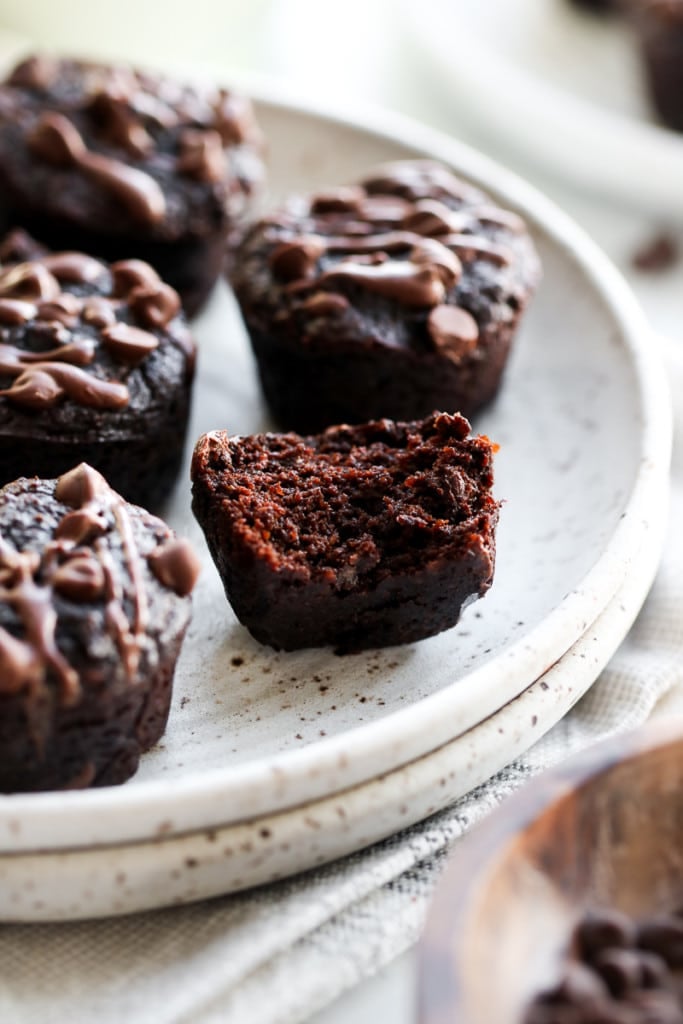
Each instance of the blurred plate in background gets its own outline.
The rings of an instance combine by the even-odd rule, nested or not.
[[[565,0],[479,0],[424,0],[422,4],[403,3],[403,13],[411,34],[428,59],[430,72],[438,78],[458,113],[486,134],[512,147],[547,170],[573,181],[577,185],[642,208],[683,218],[683,136],[656,124],[649,109],[634,39],[617,19],[601,19],[575,12]]]

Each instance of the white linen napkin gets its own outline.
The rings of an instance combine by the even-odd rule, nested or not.
[[[430,897],[448,853],[463,834],[531,776],[603,738],[638,725],[654,713],[683,712],[683,538],[677,524],[683,520],[683,400],[676,414],[670,529],[663,562],[650,595],[633,629],[597,682],[565,718],[524,755],[485,784],[433,818],[360,853],[299,877],[249,892],[181,908],[85,923],[0,926],[0,1021],[16,1024],[121,1024],[295,1024],[302,1021],[363,978],[369,976],[417,941]],[[683,360],[671,345],[667,351],[674,395],[683,395]]]

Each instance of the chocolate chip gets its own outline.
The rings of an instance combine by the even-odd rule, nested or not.
[[[36,316],[39,320],[60,324],[70,329],[76,325],[81,308],[81,300],[69,293],[63,293],[54,300],[41,301],[38,305]]]
[[[141,286],[150,288],[160,283],[160,278],[156,271],[147,263],[141,260],[133,259],[115,262],[110,268],[113,279],[113,293],[115,297],[126,297],[132,289]]]
[[[655,953],[645,951],[641,951],[640,955],[641,969],[642,976],[641,981],[643,988],[657,988],[665,984],[668,976],[668,971],[666,962],[660,956]]]
[[[601,910],[588,913],[577,929],[577,940],[580,952],[583,957],[590,960],[605,948],[625,948],[635,945],[636,935],[636,928],[634,922],[624,914],[616,910]]]
[[[36,90],[45,90],[49,88],[57,76],[58,66],[55,61],[43,55],[33,55],[20,63],[14,68],[7,80],[7,84],[21,88]]]
[[[27,145],[32,154],[50,164],[61,167],[68,167],[75,163],[86,147],[78,131],[69,119],[62,114],[54,113],[48,113],[42,115],[27,137]]]
[[[599,910],[590,914],[579,925],[575,934],[577,950],[589,960],[588,964],[571,961],[566,978],[552,990],[539,995],[529,1008],[524,1020],[525,1024],[548,1024],[561,1021],[563,1011],[571,1011],[576,1015],[565,1019],[572,1024],[683,1024],[683,1006],[680,999],[683,992],[663,958],[655,953],[635,947],[636,937],[668,951],[676,948],[678,933],[676,926],[683,923],[673,915],[663,915],[637,924],[618,911]],[[592,973],[603,989],[596,989],[589,980]]]
[[[134,157],[141,159],[149,155],[154,147],[153,140],[131,108],[129,96],[113,82],[94,95],[89,106],[89,110],[102,135],[110,142],[123,148]]]
[[[157,329],[164,328],[180,311],[181,303],[177,292],[169,286],[160,282],[151,286],[140,285],[134,288],[130,293],[128,300],[131,309],[145,325]]]
[[[78,252],[70,252],[66,251],[47,255],[41,258],[40,262],[58,281],[63,282],[82,284],[95,284],[108,277],[107,267],[97,259]]]
[[[10,694],[19,691],[27,685],[35,684],[42,678],[43,670],[40,660],[32,646],[16,638],[0,626],[0,692]]]
[[[58,478],[55,490],[55,496],[58,501],[74,508],[79,508],[108,490],[108,486],[103,476],[96,469],[83,462]]]
[[[461,231],[465,225],[467,218],[457,211],[453,211],[443,203],[433,199],[423,199],[416,202],[404,219],[403,224],[404,228],[426,236],[446,234],[453,231]]]
[[[193,129],[182,132],[179,142],[180,151],[176,166],[179,173],[183,174],[200,181],[211,182],[217,182],[223,180],[226,174],[227,164],[221,136],[217,131]]]
[[[27,232],[20,228],[15,228],[6,235],[0,245],[0,263],[18,263],[41,259],[47,253],[47,249],[30,236]]]
[[[10,326],[16,326],[30,321],[35,318],[37,311],[37,307],[33,304],[25,301],[14,299],[0,299],[0,324]]]
[[[425,265],[434,267],[442,282],[445,289],[449,289],[456,284],[462,273],[462,265],[457,255],[435,239],[423,239],[412,248],[411,255],[412,262],[418,265]]]
[[[618,948],[607,948],[602,950],[593,957],[592,964],[595,970],[604,980],[611,994],[616,998],[623,998],[629,993],[641,987],[643,973],[640,956],[637,952],[630,949]]]
[[[638,926],[637,941],[640,948],[656,953],[672,968],[683,967],[683,920],[672,915],[662,915],[643,922]]]
[[[85,300],[81,314],[83,321],[89,323],[98,328],[103,328],[114,324],[117,320],[115,309],[111,301],[103,297],[94,296]]]
[[[61,288],[55,276],[44,266],[38,262],[33,261],[17,264],[0,273],[0,296],[29,300],[53,300],[61,296]]]
[[[304,236],[295,242],[284,242],[277,246],[270,256],[269,265],[274,275],[282,281],[293,281],[305,278],[313,271],[318,260],[325,250],[325,246],[322,240],[316,236]]]
[[[159,339],[148,332],[121,322],[102,329],[102,340],[108,350],[120,361],[134,365],[139,363],[158,347]]]
[[[326,316],[332,314],[342,312],[348,308],[350,304],[347,298],[339,293],[331,292],[318,292],[305,298],[301,304],[301,308],[314,315]]]
[[[89,551],[78,552],[58,567],[52,578],[52,587],[63,596],[77,602],[94,600],[103,594],[105,582],[104,572],[100,563]],[[83,513],[72,513],[70,515],[79,515]]]
[[[24,408],[37,409],[52,406],[64,393],[64,389],[51,374],[42,370],[38,367],[29,367],[20,374],[12,383],[10,387],[0,391],[0,395],[12,403]]]
[[[545,1001],[576,1004],[595,1003],[605,999],[609,993],[606,985],[600,975],[583,964],[575,962],[569,962],[565,968],[564,974],[559,984],[545,997]]]
[[[478,325],[472,316],[465,310],[457,306],[442,304],[435,307],[428,316],[427,327],[432,340],[436,348],[455,362],[459,362],[476,348],[479,337]]]
[[[149,554],[148,561],[151,569],[155,576],[162,584],[175,592],[178,596],[186,596],[190,594],[198,577],[201,568],[199,560],[189,542],[183,539],[174,539],[166,541]]]
[[[358,212],[365,197],[365,191],[361,187],[349,186],[317,192],[312,198],[310,205],[311,213],[316,214],[343,213]]]
[[[55,537],[59,539],[71,541],[77,545],[81,545],[106,532],[107,528],[107,522],[101,512],[94,508],[78,508],[64,516],[56,528]]]
[[[244,96],[235,94],[225,89],[220,89],[213,106],[214,118],[213,126],[219,135],[222,143],[229,145],[239,145],[247,141],[260,146],[261,140],[260,133],[255,123],[251,101]]]

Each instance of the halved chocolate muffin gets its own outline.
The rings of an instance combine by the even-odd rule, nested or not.
[[[122,782],[135,772],[141,752],[153,745],[163,733],[167,720],[174,669],[191,612],[189,596],[198,573],[198,562],[187,542],[177,539],[165,524],[142,509],[126,503],[93,468],[82,465],[57,480],[21,479],[0,489],[0,793],[106,785]]]
[[[17,66],[0,86],[0,224],[22,226],[52,249],[78,249],[111,261],[136,257],[152,264],[163,278],[178,291],[189,316],[199,309],[223,268],[226,251],[241,233],[251,197],[263,179],[262,142],[249,101],[224,89],[185,85],[163,76],[123,67],[34,55]]]
[[[182,455],[190,407],[195,347],[182,314],[178,294],[161,280],[151,266],[135,259],[110,265],[76,252],[58,252],[0,266],[0,485],[22,476],[55,477],[85,460],[103,473],[114,488],[129,500],[156,510],[175,483]],[[28,236],[15,234],[0,245],[4,257],[11,259],[40,251]]]
[[[334,427],[317,436],[303,437],[292,433],[231,437],[221,430],[204,435],[196,446],[192,467],[194,513],[202,527],[235,614],[257,640],[285,650],[331,644],[343,652],[410,642],[442,631],[456,624],[464,604],[486,593],[493,579],[498,504],[491,494],[493,446],[486,436],[469,437],[469,423],[459,415],[435,414],[422,421],[405,423],[382,420],[362,425]]]
[[[386,165],[355,186],[322,191],[307,198],[295,198],[259,222],[247,235],[238,255],[233,281],[250,336],[265,396],[275,418],[282,427],[308,433],[336,423],[357,423],[385,416],[408,421],[440,410],[472,416],[498,392],[514,333],[539,276],[539,262],[522,218],[495,205],[484,193],[454,176],[447,168],[430,161],[404,161]]]

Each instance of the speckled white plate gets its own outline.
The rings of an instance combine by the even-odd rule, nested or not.
[[[625,25],[617,18],[600,19],[575,10],[564,0],[426,0],[418,5],[406,0],[402,6],[411,41],[417,40],[426,55],[430,74],[436,74],[456,110],[478,128],[505,142],[543,166],[589,190],[668,216],[681,217],[680,183],[683,178],[683,135],[657,124],[649,104],[635,41]]]
[[[160,836],[150,842],[89,849],[20,854],[0,854],[0,921],[49,921],[113,915],[185,903],[269,882],[322,864],[369,845],[436,812],[481,783],[524,751],[564,715],[602,670],[632,622],[650,586],[659,549],[658,529],[667,511],[664,505],[639,551],[631,573],[596,621],[555,665],[507,705],[480,724],[436,750],[396,770],[345,791],[278,813],[250,821],[172,837]]]
[[[375,129],[282,104],[262,102],[258,109],[269,140],[274,194],[351,179],[379,161],[409,155],[434,154],[527,216],[541,252],[546,276],[521,333],[500,400],[476,425],[502,445],[497,461],[497,495],[503,499],[495,583],[486,598],[467,609],[458,627],[440,636],[409,646],[339,658],[326,649],[282,655],[256,644],[234,620],[209,557],[196,593],[194,620],[178,668],[173,706],[165,740],[144,758],[139,774],[123,787],[81,792],[0,797],[0,853],[20,853],[133,843],[261,818],[366,783],[440,748],[507,704],[567,651],[603,611],[630,573],[650,577],[661,542],[660,510],[665,502],[670,442],[670,409],[664,378],[643,317],[626,285],[593,244],[555,207],[515,177],[452,140],[386,114]],[[191,439],[210,427],[249,433],[266,425],[248,346],[226,288],[197,325],[201,356]],[[167,515],[170,521],[206,549],[189,512],[189,486],[183,479]],[[637,561],[642,551],[652,552],[645,568]]]

